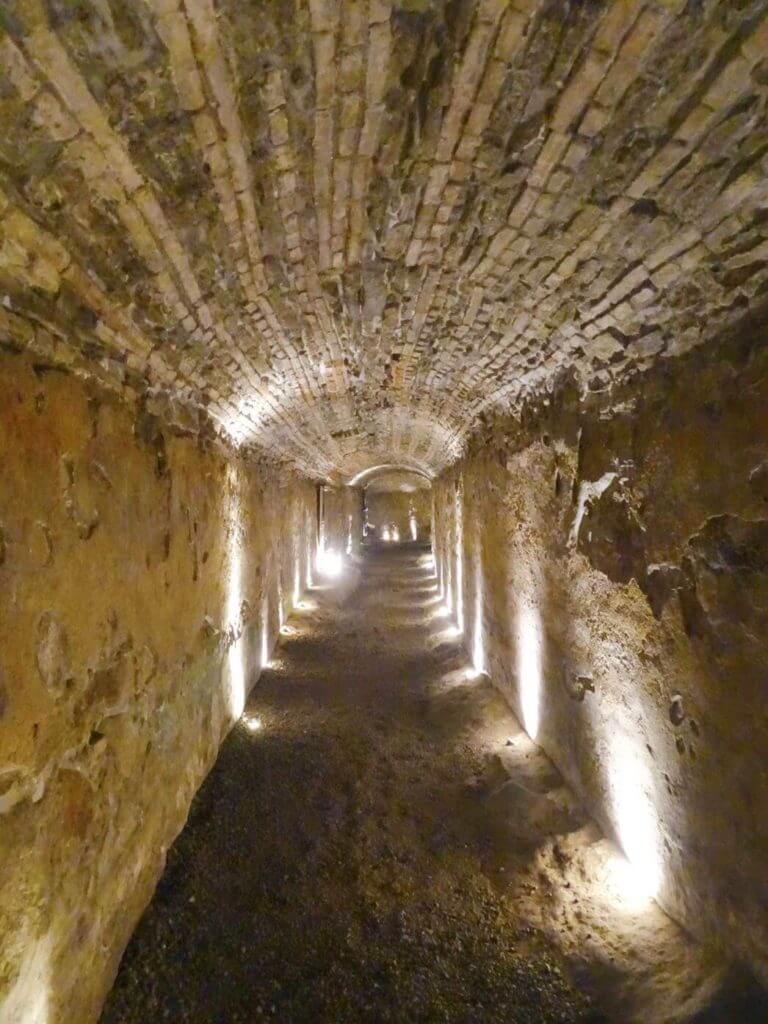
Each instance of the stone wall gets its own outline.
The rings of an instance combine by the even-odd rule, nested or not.
[[[766,686],[768,679],[768,353],[764,345],[767,324],[754,322],[727,343],[648,374],[609,402],[583,399],[568,382],[517,418],[489,421],[473,440],[467,458],[436,482],[436,549],[440,578],[462,624],[472,657],[509,699],[526,730],[545,748],[604,828],[622,844],[642,883],[657,891],[661,904],[694,934],[718,941],[768,979],[768,804]]]
[[[325,545],[328,550],[347,555],[353,555],[359,552],[362,533],[362,498],[360,489],[352,487],[331,487],[326,485],[323,489],[324,493],[323,501],[324,519],[322,531]]]
[[[416,539],[427,542],[431,535],[432,497],[429,490],[423,489],[409,492],[399,491],[380,491],[369,488],[366,493],[367,521],[376,531],[370,535],[372,539],[381,539],[383,529],[393,527],[398,530],[401,541],[412,541],[412,517],[415,522],[417,531]]]
[[[437,473],[458,457],[478,414],[502,399],[514,408],[569,367],[596,389],[716,338],[738,303],[759,306],[767,286],[768,0],[461,0],[311,0],[297,4],[243,0],[3,0],[0,16],[0,287],[20,325],[22,344],[139,394],[149,385],[200,404],[230,437],[291,458],[308,474],[344,481],[375,464],[396,462]]]
[[[0,354],[0,917],[0,1020],[5,1024],[83,1024],[96,1018],[125,944],[162,871],[165,851],[184,823],[191,798],[207,772],[277,636],[279,617],[303,589],[315,538],[315,487],[274,467],[250,465],[228,456],[214,442],[165,425],[137,400],[129,405],[24,356]]]

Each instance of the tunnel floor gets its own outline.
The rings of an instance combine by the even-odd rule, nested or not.
[[[260,676],[241,723],[232,731],[192,807],[188,824],[169,852],[166,872],[125,953],[101,1024],[159,1021],[228,1024],[272,1019],[283,1022],[535,1022],[539,1024],[752,1019],[706,1009],[722,982],[718,961],[691,943],[655,906],[629,907],[609,870],[612,854],[551,766],[523,734],[508,707],[485,677],[475,678],[440,606],[431,560],[425,550],[405,548],[370,553],[338,586],[310,591],[305,608],[290,620],[271,667]]]

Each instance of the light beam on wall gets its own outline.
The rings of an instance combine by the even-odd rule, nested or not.
[[[269,604],[268,599],[265,599],[262,611],[261,636],[261,668],[269,666],[270,656],[269,618]]]
[[[411,539],[415,542],[418,538],[418,524],[415,515],[411,514],[409,518],[410,531],[411,535]]]
[[[464,562],[463,543],[464,539],[462,493],[461,489],[457,489],[455,497],[455,575],[452,581],[454,592],[454,605],[457,629],[460,634],[464,634],[465,624],[463,584],[464,586]]]
[[[52,935],[48,933],[38,939],[30,935],[24,937],[24,955],[17,975],[6,995],[0,1008],[0,1021],[9,1024],[51,1024],[51,965],[53,944]]]
[[[313,584],[312,561],[312,547],[311,542],[307,539],[306,558],[306,578],[305,582],[308,589],[312,588]]]
[[[645,745],[626,733],[614,732],[609,737],[607,758],[612,815],[619,842],[626,856],[629,870],[627,874],[638,902],[655,898],[659,892],[662,876],[659,842],[658,820],[655,809],[653,776],[648,763]]]
[[[299,553],[297,550],[294,565],[294,573],[292,599],[292,605],[295,609],[298,606],[301,599],[302,590],[301,579],[301,558]]]
[[[479,564],[476,581],[475,606],[472,653],[473,667],[475,674],[479,676],[486,672],[486,665],[483,630],[483,595],[481,570]]]
[[[517,640],[518,682],[520,703],[524,727],[530,738],[535,740],[539,732],[542,679],[541,654],[541,624],[538,611],[534,606],[524,605],[519,609]]]
[[[239,477],[236,469],[233,465],[230,469],[230,484],[232,496],[228,528],[228,551],[229,573],[226,600],[226,626],[231,638],[227,656],[229,683],[229,709],[233,718],[239,718],[244,707],[246,675],[245,668],[245,639],[243,634],[242,611],[243,598],[242,587],[242,511],[240,501]]]

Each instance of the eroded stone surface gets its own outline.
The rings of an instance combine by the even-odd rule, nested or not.
[[[274,465],[243,462],[200,436],[185,435],[151,417],[143,402],[124,403],[23,356],[0,355],[0,518],[4,548],[0,571],[0,1019],[5,1023],[83,1024],[96,1018],[125,944],[162,871],[166,849],[186,819],[189,804],[272,647],[282,619],[302,594],[316,543],[316,497],[313,485]],[[346,542],[352,513],[355,540],[359,534],[359,494],[350,490],[328,503],[326,535],[336,549]]]
[[[581,400],[578,387],[569,381],[513,419],[490,419],[471,442],[469,458],[440,479],[436,492],[436,538],[443,583],[461,609],[468,644],[479,644],[488,671],[605,828],[657,879],[661,902],[696,935],[723,944],[723,957],[741,957],[768,979],[764,865],[768,850],[765,691],[768,651],[764,626],[768,595],[768,510],[754,480],[768,450],[768,358],[763,340],[766,322],[755,319],[717,348],[682,358],[673,374],[661,368],[608,400]]]

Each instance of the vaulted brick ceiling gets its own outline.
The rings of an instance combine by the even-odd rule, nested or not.
[[[511,0],[2,0],[0,18],[0,336],[116,386],[169,394],[192,407],[203,407],[235,443],[276,452],[317,476],[347,477],[374,463],[401,463],[436,472],[459,453],[465,433],[483,410],[510,407],[572,367],[591,390],[607,389],[616,378],[704,342],[764,296],[768,274],[768,0]]]

